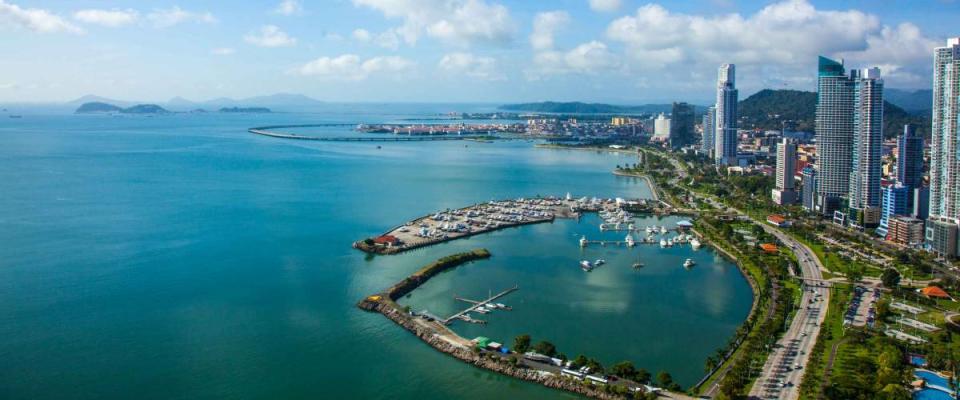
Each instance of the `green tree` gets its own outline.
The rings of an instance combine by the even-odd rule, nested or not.
[[[674,384],[672,377],[668,372],[660,370],[657,374],[657,382],[661,387],[668,388]]]
[[[585,366],[588,360],[587,359],[584,355],[580,354],[572,361],[571,366],[573,368],[579,368]]]
[[[591,358],[587,361],[587,362],[586,366],[589,367],[592,373],[601,374],[603,374],[605,370],[601,363],[595,359]]]
[[[849,265],[846,271],[846,276],[848,280],[851,284],[857,284],[863,277],[865,272],[865,268],[861,265],[857,263],[852,263],[854,264]]]
[[[633,363],[629,361],[622,361],[615,364],[611,367],[611,373],[622,378],[631,379],[634,377],[637,371]]]
[[[538,353],[546,355],[551,357],[556,354],[556,350],[555,346],[551,343],[546,341],[540,341],[534,345],[533,350]]]
[[[651,377],[651,373],[643,368],[639,368],[634,375],[633,380],[638,383],[645,384],[649,384]]]
[[[525,334],[515,337],[513,346],[513,350],[518,353],[526,353],[530,349],[531,339],[530,335]]]
[[[899,285],[901,277],[899,272],[893,268],[888,268],[883,271],[881,276],[881,280],[885,288],[895,289]]]

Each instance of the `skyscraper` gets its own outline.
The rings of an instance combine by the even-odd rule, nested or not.
[[[796,144],[787,138],[783,138],[778,144],[776,152],[777,156],[776,172],[775,177],[776,186],[772,191],[772,199],[776,204],[783,205],[795,203],[797,199],[794,178],[796,167],[796,155],[797,149]]]
[[[924,137],[916,135],[916,130],[914,126],[908,124],[904,126],[904,132],[898,139],[898,151],[896,163],[897,167],[897,180],[905,186],[912,188],[917,188],[922,186],[923,174],[923,161]]]
[[[715,166],[737,164],[737,110],[738,92],[735,86],[735,64],[722,64],[718,72],[718,79],[715,126],[716,133],[714,143],[714,150]]]
[[[812,211],[816,210],[816,195],[817,191],[816,186],[816,170],[811,166],[807,166],[801,171],[802,181],[802,188],[801,192],[802,198],[802,205],[805,210]]]
[[[672,148],[676,149],[690,144],[694,142],[695,111],[693,106],[685,102],[674,102],[672,106],[670,132],[670,144]]]
[[[703,117],[702,127],[703,129],[701,149],[708,157],[713,157],[714,147],[714,141],[716,133],[715,125],[716,111],[716,107],[711,105]]]
[[[881,202],[880,195],[881,168],[882,164],[881,156],[883,135],[883,89],[884,85],[879,68],[870,68],[861,70],[852,70],[850,76],[854,86],[853,141],[852,163],[850,175],[848,199],[851,214],[849,220],[860,227],[875,227],[880,221]]]
[[[958,119],[960,115],[960,54],[960,38],[950,38],[945,47],[936,48],[934,55],[933,107],[932,112],[929,221],[926,230],[926,241],[931,250],[938,254],[949,257],[955,257],[957,252],[957,225],[960,219],[960,159],[956,156],[960,150]]]
[[[667,118],[662,112],[654,121],[654,135],[652,140],[660,142],[668,141],[670,134],[671,119]]]
[[[898,185],[886,187],[881,190],[882,206],[882,212],[879,224],[876,230],[877,234],[882,237],[886,237],[888,233],[889,223],[892,218],[899,215],[909,215],[912,210],[908,205],[908,199],[911,191],[909,187],[904,186],[901,184],[896,184]]]
[[[815,123],[817,146],[817,157],[819,169],[817,180],[817,207],[823,216],[831,216],[838,208],[841,199],[846,196],[850,188],[850,173],[852,168],[854,95],[853,82],[845,73],[843,63],[820,56],[818,71],[818,94]]]

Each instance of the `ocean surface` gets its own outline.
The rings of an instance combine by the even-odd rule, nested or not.
[[[462,307],[452,296],[478,298],[519,284],[520,290],[501,299],[515,309],[484,315],[485,327],[456,322],[452,328],[469,337],[484,335],[509,344],[521,332],[552,342],[567,355],[585,354],[608,364],[627,359],[651,371],[666,370],[685,386],[701,378],[704,358],[726,342],[750,310],[751,289],[735,267],[708,249],[598,246],[579,249],[578,237],[601,238],[596,216],[510,229],[391,256],[370,256],[352,249],[350,244],[418,216],[493,199],[551,195],[647,197],[650,191],[641,180],[611,175],[614,165],[635,162],[631,156],[600,152],[536,149],[530,141],[385,143],[326,143],[285,140],[248,134],[246,127],[275,124],[400,122],[448,111],[474,111],[462,105],[336,105],[314,113],[245,115],[89,116],[23,112],[23,118],[0,120],[0,360],[0,399],[187,399],[346,398],[407,399],[568,398],[573,396],[471,367],[435,351],[382,316],[357,310],[355,302],[392,284],[436,258],[467,249],[486,246],[494,256],[439,275],[402,302],[443,315]],[[348,126],[298,129],[301,134],[356,135]],[[589,274],[579,270],[578,261],[605,258],[608,263]],[[637,225],[673,225],[677,219],[645,217]],[[688,271],[680,265],[689,256],[699,264]],[[622,240],[622,233],[603,233],[608,240]],[[638,271],[629,266],[639,259],[647,266]]]

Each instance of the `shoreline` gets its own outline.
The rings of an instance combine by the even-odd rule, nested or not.
[[[436,350],[479,368],[522,380],[537,383],[547,387],[598,399],[608,400],[632,398],[632,391],[625,395],[610,392],[605,389],[607,385],[590,384],[588,380],[578,380],[551,372],[533,365],[528,365],[528,361],[519,355],[491,353],[475,349],[475,345],[438,321],[423,319],[406,311],[395,301],[425,283],[435,275],[473,261],[490,258],[490,253],[485,249],[477,249],[470,252],[457,254],[445,257],[421,269],[382,292],[366,297],[357,303],[357,307],[365,311],[379,313],[411,333]],[[689,399],[684,395],[662,391],[657,394],[672,398]],[[629,391],[642,386],[636,383],[628,384],[629,380],[621,379],[620,386],[626,386]]]
[[[493,201],[476,204],[456,209],[441,211],[431,215],[421,216],[392,228],[378,235],[353,242],[352,247],[366,253],[387,255],[394,254],[477,235],[525,225],[553,222],[558,218],[569,219],[579,218],[583,213],[604,211],[614,213],[634,206],[645,207],[640,213],[660,214],[655,208],[645,209],[652,200],[646,199],[637,199],[622,203],[609,199],[580,199],[549,197]]]

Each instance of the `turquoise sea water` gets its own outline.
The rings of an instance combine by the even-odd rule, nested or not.
[[[342,143],[297,142],[250,135],[247,126],[325,122],[385,122],[449,111],[451,106],[336,106],[322,113],[255,115],[184,114],[151,118],[30,114],[0,122],[0,356],[0,398],[402,398],[554,398],[568,395],[476,369],[437,353],[381,316],[356,310],[356,301],[395,282],[431,260],[462,249],[487,246],[495,256],[440,276],[409,298],[439,312],[454,308],[452,293],[475,296],[519,283],[522,290],[504,299],[517,310],[490,316],[488,327],[455,326],[465,334],[507,338],[521,331],[555,342],[564,352],[589,354],[609,363],[625,357],[652,371],[666,369],[686,385],[701,376],[703,359],[727,339],[747,314],[751,300],[749,287],[733,266],[706,250],[639,248],[631,252],[590,247],[587,256],[611,261],[590,275],[579,271],[575,232],[600,233],[588,218],[513,229],[393,256],[370,257],[349,248],[352,241],[375,234],[415,216],[496,198],[573,194],[638,197],[650,194],[641,181],[609,174],[614,165],[634,161],[625,155],[534,149],[531,142],[459,143]],[[626,263],[640,255],[648,267],[633,272]],[[701,264],[687,272],[678,263],[691,256]],[[317,134],[350,135],[348,128],[329,128]]]

